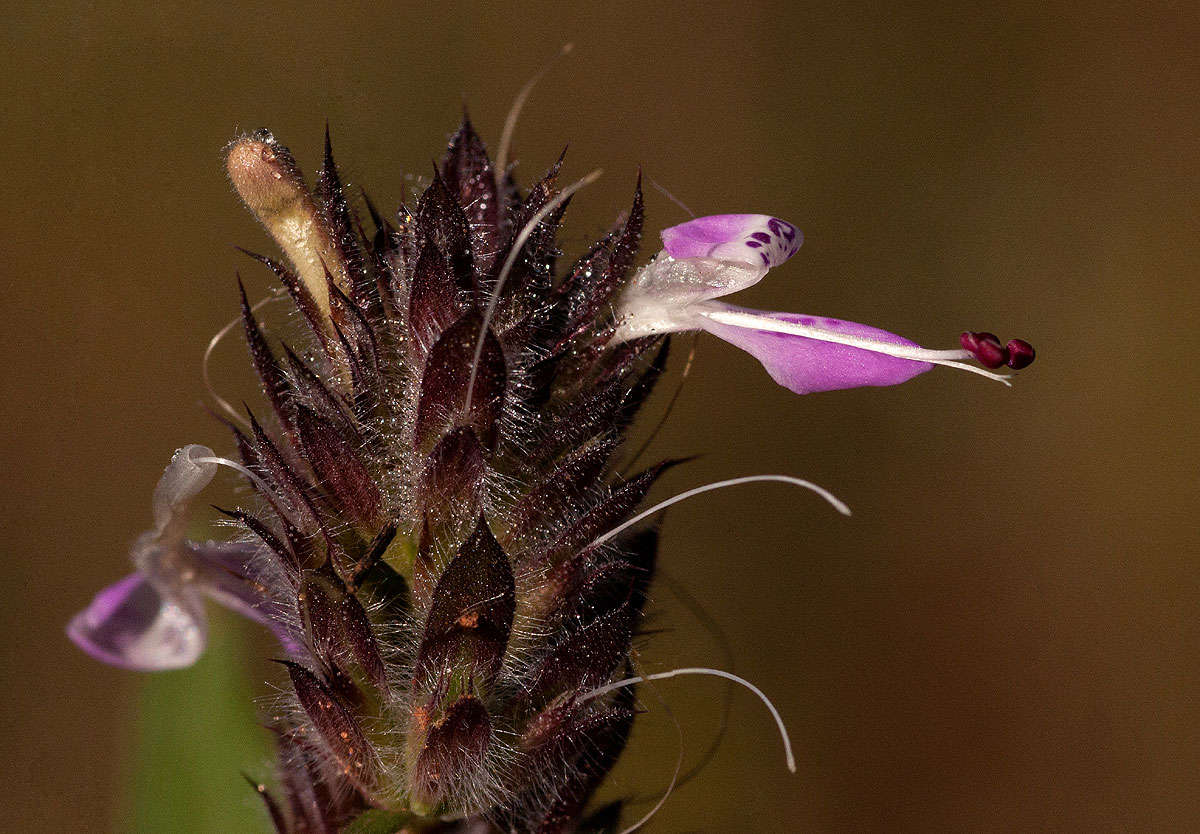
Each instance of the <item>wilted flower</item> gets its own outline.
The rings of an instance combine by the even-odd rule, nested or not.
[[[179,450],[154,493],[155,527],[133,546],[136,573],[104,591],[68,628],[74,641],[101,660],[139,669],[175,668],[193,662],[204,646],[206,595],[267,624],[279,638],[291,691],[268,711],[279,749],[278,790],[258,787],[280,832],[325,832],[359,821],[371,831],[601,831],[617,818],[619,804],[586,818],[587,801],[623,749],[633,720],[635,683],[682,674],[715,674],[751,686],[717,669],[681,669],[657,675],[636,675],[632,651],[656,562],[657,533],[638,524],[664,506],[705,491],[754,480],[780,480],[814,489],[845,513],[845,506],[812,484],[785,476],[751,476],[702,486],[634,514],[669,461],[623,477],[615,459],[628,427],[666,364],[666,333],[702,328],[756,355],[779,382],[798,392],[901,382],[937,363],[957,365],[969,355],[995,360],[999,350],[981,333],[962,351],[926,351],[883,331],[839,321],[743,310],[714,300],[754,283],[797,251],[801,234],[789,223],[756,214],[703,218],[663,231],[664,252],[635,271],[644,220],[640,182],[625,218],[564,271],[555,238],[575,186],[557,188],[560,161],[523,195],[506,171],[495,171],[473,127],[465,120],[417,204],[386,220],[367,204],[375,229],[366,235],[352,214],[329,147],[312,191],[289,152],[265,130],[239,138],[227,150],[228,173],[240,196],[278,242],[291,265],[258,255],[286,287],[308,332],[305,346],[271,345],[243,291],[240,318],[271,416],[228,414],[240,464],[193,445]],[[198,544],[183,538],[188,505],[222,464],[242,472],[257,492],[255,506],[226,512],[244,531],[234,542]],[[1026,354],[1010,347],[1001,351],[1016,366]]]
[[[138,571],[106,588],[68,625],[68,634],[76,644],[97,659],[125,668],[153,671],[181,668],[195,663],[204,648],[207,636],[204,596],[251,618],[271,625],[273,612],[262,594],[260,583],[245,574],[258,547],[248,542],[190,542],[183,537],[192,499],[213,480],[220,460],[206,447],[192,444],[176,452],[153,493],[154,528],[139,536],[130,553]]]

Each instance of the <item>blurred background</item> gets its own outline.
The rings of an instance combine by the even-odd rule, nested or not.
[[[1200,265],[1200,18],[1189,4],[925,4],[886,13],[878,3],[243,4],[239,8],[161,3],[6,5],[0,55],[5,193],[0,216],[10,364],[2,379],[5,557],[1,564],[3,831],[263,831],[267,820],[239,774],[265,774],[269,759],[252,700],[278,679],[259,636],[218,615],[211,650],[195,669],[152,677],[109,670],[74,650],[62,627],[98,588],[128,571],[127,545],[148,524],[151,489],[174,448],[195,441],[229,452],[227,434],[205,413],[198,361],[210,337],[236,313],[235,268],[263,295],[270,281],[231,247],[271,248],[223,177],[221,146],[240,131],[268,125],[313,172],[327,119],[345,176],[387,207],[406,197],[468,108],[494,149],[513,95],[568,41],[576,46],[534,92],[517,131],[518,179],[528,184],[570,143],[566,176],[607,172],[572,203],[564,244],[574,253],[627,206],[638,166],[699,214],[766,211],[796,222],[807,236],[800,254],[736,301],[747,306],[836,316],[884,327],[934,347],[953,347],[962,328],[1030,339],[1040,356],[1011,389],[943,368],[903,386],[796,397],[775,385],[748,355],[700,338],[695,363],[653,453],[702,456],[659,483],[658,498],[708,481],[758,472],[790,472],[829,487],[856,511],[846,520],[811,496],[777,484],[748,485],[685,502],[665,518],[654,637],[642,657],[648,668],[731,664],[773,697],[793,734],[800,772],[789,775],[770,717],[748,693],[735,692],[727,735],[705,770],[674,793],[647,831],[1195,830],[1200,824],[1200,556],[1196,528],[1198,269]],[[605,796],[637,795],[631,822],[669,782],[678,743],[670,717],[646,691],[648,708]],[[682,725],[687,764],[696,763],[718,732],[726,690],[720,680],[666,680],[656,690]],[[254,393],[238,339],[217,349],[212,374],[232,401]],[[648,189],[649,230],[686,220],[682,209]],[[645,438],[682,373],[682,349],[640,428]],[[236,479],[224,474],[205,501],[235,503]],[[669,584],[683,588],[721,631],[706,630]]]

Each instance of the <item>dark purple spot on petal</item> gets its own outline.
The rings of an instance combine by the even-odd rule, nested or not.
[[[771,236],[764,232],[753,232],[751,237],[756,240],[762,243],[769,243],[771,240]]]
[[[759,255],[760,254],[763,264],[769,267],[770,265],[770,260],[766,251],[760,251]]]
[[[745,242],[747,247],[758,249],[756,248],[761,248],[762,244],[756,240],[748,240]]]
[[[768,227],[775,235],[780,236],[789,241],[795,240],[797,229],[789,223],[772,217],[768,222]]]

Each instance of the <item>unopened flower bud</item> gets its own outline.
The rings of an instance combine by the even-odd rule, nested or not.
[[[267,130],[259,130],[236,140],[228,147],[226,165],[231,181],[245,204],[273,237],[287,256],[322,314],[328,319],[330,312],[327,272],[339,286],[346,287],[346,270],[335,244],[333,235],[317,206],[291,153]]]

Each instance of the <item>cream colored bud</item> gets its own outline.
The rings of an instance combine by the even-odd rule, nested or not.
[[[347,283],[346,268],[335,245],[333,235],[321,215],[294,159],[286,148],[277,142],[269,131],[260,130],[235,140],[227,149],[226,166],[230,179],[244,202],[277,242],[325,317],[330,316],[330,302],[325,269],[344,290]]]

